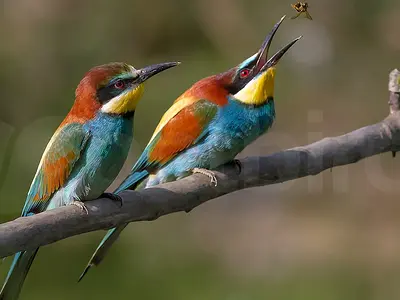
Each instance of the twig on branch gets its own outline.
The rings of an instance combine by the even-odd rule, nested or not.
[[[400,111],[400,71],[396,69],[395,69],[390,73],[389,78],[389,84],[390,100],[389,98],[390,113],[392,114],[396,112]]]
[[[389,104],[390,109],[390,113],[392,114],[397,112],[400,111],[400,71],[396,69],[395,69],[390,73],[389,78],[389,88],[390,96],[388,104]],[[396,155],[396,151],[392,151],[392,156],[395,157]]]
[[[312,144],[283,151],[264,157],[251,157],[241,160],[242,167],[240,175],[234,165],[225,165],[217,170],[218,186],[214,187],[206,176],[196,174],[175,182],[164,184],[140,191],[125,191],[120,194],[125,204],[120,208],[113,202],[108,199],[102,199],[86,202],[89,214],[83,212],[75,206],[62,207],[29,217],[22,217],[8,223],[0,224],[0,257],[5,257],[22,250],[33,249],[72,236],[100,229],[108,229],[117,225],[135,221],[149,221],[154,220],[163,215],[181,211],[188,212],[197,206],[207,201],[241,189],[284,182],[306,176],[318,174],[327,169],[338,166],[354,163],[362,159],[381,153],[400,150],[400,110],[399,93],[400,89],[399,74],[392,71],[391,76],[391,82],[390,115],[380,123],[365,127],[339,137],[327,138]]]

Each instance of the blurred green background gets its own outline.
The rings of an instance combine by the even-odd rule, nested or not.
[[[386,154],[318,175],[278,185],[241,191],[204,204],[189,214],[181,213],[164,217],[156,221],[131,224],[101,266],[91,271],[81,284],[75,282],[104,232],[97,232],[74,237],[42,248],[29,274],[21,296],[21,300],[50,299],[195,299],[236,300],[259,299],[324,300],[385,300],[400,299],[400,161]],[[181,60],[182,65],[149,81],[135,119],[135,141],[128,161],[117,182],[125,175],[147,142],[160,117],[176,97],[200,78],[226,70],[256,52],[271,27],[283,14],[294,15],[289,1],[245,0],[134,0],[93,1],[69,0],[3,0],[0,27],[2,39],[0,46],[0,135],[1,188],[0,223],[18,217],[42,153],[49,139],[73,103],[74,89],[85,72],[93,66],[112,61],[124,61],[139,67],[164,61]],[[284,58],[278,68],[276,91],[277,120],[272,130],[246,149],[240,156],[263,155],[282,149],[312,142],[327,136],[338,135],[383,119],[388,113],[387,73],[400,64],[400,2],[396,0],[309,0],[312,21],[304,19],[286,20],[273,41],[274,50],[300,34],[305,36]],[[0,267],[0,279],[4,278],[11,261],[10,257]]]

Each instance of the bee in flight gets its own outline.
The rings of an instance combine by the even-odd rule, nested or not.
[[[312,19],[312,18],[308,11],[308,7],[309,7],[307,2],[298,2],[295,4],[291,4],[292,8],[296,10],[297,11],[297,15],[292,17],[291,19],[294,19],[298,17],[302,14],[304,13],[307,19],[313,20]]]

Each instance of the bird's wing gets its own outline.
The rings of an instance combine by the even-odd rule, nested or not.
[[[51,197],[58,189],[64,185],[70,174],[74,165],[79,158],[90,136],[89,132],[84,130],[83,125],[78,123],[71,123],[59,128],[52,137],[43,154],[35,176],[31,185],[22,213],[23,216],[33,213],[37,213],[45,210]]]
[[[183,103],[181,102],[175,102],[171,107],[164,115],[154,133],[151,139],[132,170],[132,172],[137,172],[163,165],[169,161],[182,151],[194,145],[208,133],[207,127],[216,115],[218,110],[218,105],[202,98],[201,100]]]

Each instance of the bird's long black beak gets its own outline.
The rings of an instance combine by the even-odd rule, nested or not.
[[[268,60],[268,54],[270,46],[275,35],[278,29],[284,20],[285,20],[286,16],[283,16],[274,26],[270,33],[267,36],[258,52],[257,56],[257,60],[254,71],[254,75],[266,70],[268,68],[273,66],[277,64],[278,62],[283,56],[301,37],[301,36],[295,39],[276,53]]]
[[[180,62],[164,62],[166,63],[161,63],[148,66],[138,70],[139,74],[139,79],[141,83],[145,81],[155,75],[170,68],[174,67],[180,64]]]
[[[302,36],[299,36],[277,52],[269,59],[261,69],[260,72],[261,72],[267,69],[276,65],[283,56],[296,42],[302,38]]]
[[[268,54],[270,46],[275,35],[278,29],[286,17],[287,16],[283,16],[274,26],[270,33],[268,34],[258,52],[257,57],[257,61],[255,67],[255,72],[253,73],[257,74],[265,64],[267,61]]]

